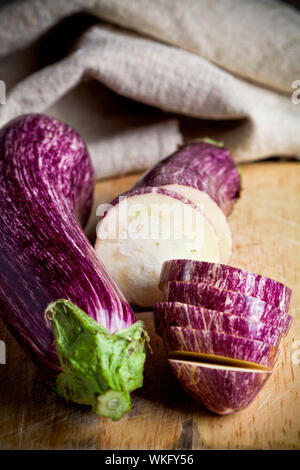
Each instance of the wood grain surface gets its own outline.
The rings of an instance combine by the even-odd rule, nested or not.
[[[6,343],[6,364],[0,364],[0,449],[300,449],[300,234],[300,164],[291,162],[287,163],[275,162],[243,165],[243,193],[229,219],[234,239],[233,254],[231,264],[245,268],[283,282],[293,289],[293,293],[290,313],[294,316],[294,323],[289,334],[282,344],[280,357],[271,378],[255,400],[247,409],[230,416],[218,417],[205,410],[182,390],[169,369],[161,340],[154,333],[151,313],[137,313],[137,317],[144,320],[151,339],[153,354],[148,353],[144,377],[144,386],[132,394],[132,411],[117,423],[94,416],[87,408],[66,402],[47,389],[39,372],[21,349],[1,322],[0,327],[0,339]],[[109,201],[116,195],[130,187],[136,179],[137,174],[97,184],[92,218],[88,227],[89,238],[93,241],[97,219],[95,211],[97,204]]]

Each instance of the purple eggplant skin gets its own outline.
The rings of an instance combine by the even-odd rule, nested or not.
[[[205,307],[205,308],[231,314],[252,320],[262,322],[269,326],[280,329],[283,334],[287,334],[292,322],[292,317],[281,310],[259,299],[234,292],[223,290],[203,284],[192,282],[171,281],[164,284],[164,297],[167,302],[178,302]]]
[[[170,184],[178,184],[196,188],[204,192],[213,199],[226,215],[230,213],[236,200],[239,196],[241,188],[239,172],[235,163],[229,151],[225,149],[207,142],[203,141],[186,145],[171,155],[159,162],[142,176],[136,183],[134,188],[146,186],[162,186]]]
[[[44,312],[49,303],[62,297],[70,300],[107,329],[111,333],[129,326],[136,321],[131,308],[98,259],[79,224],[84,225],[89,215],[93,197],[93,170],[85,144],[77,133],[68,126],[48,116],[36,114],[22,116],[5,126],[0,133],[0,206],[1,210],[0,227],[0,314],[13,334],[36,363],[50,376],[56,376],[60,368],[53,341],[52,328],[45,323]]]
[[[168,353],[177,352],[198,353],[211,355],[254,363],[268,368],[272,368],[279,354],[278,348],[272,346],[257,340],[254,340],[211,331],[198,330],[174,326],[164,328],[163,337],[165,346]]]
[[[228,415],[241,410],[249,406],[271,376],[271,371],[259,371],[248,369],[231,368],[210,364],[184,361],[173,359],[169,359],[169,363],[174,374],[183,388],[198,402],[212,412],[218,415]]]
[[[238,268],[227,265],[187,259],[175,259],[166,261],[162,267],[160,282],[161,287],[167,281],[197,282],[205,284],[221,289],[235,292],[260,299],[288,313],[292,291],[288,287],[281,283],[266,277]]]
[[[232,315],[227,313],[219,312],[191,305],[174,302],[157,302],[153,308],[156,332],[162,337],[162,333],[166,327],[177,326],[193,329],[212,331],[218,333],[222,333],[260,341],[276,347],[280,344],[281,332],[276,328],[267,326],[263,323],[249,320],[240,316]]]

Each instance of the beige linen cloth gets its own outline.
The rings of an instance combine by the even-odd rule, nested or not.
[[[7,85],[7,103],[0,105],[0,126],[22,113],[43,112],[61,119],[75,127],[86,141],[99,179],[145,169],[174,150],[185,140],[206,135],[221,139],[232,151],[237,161],[249,161],[272,156],[300,156],[300,106],[295,81],[300,79],[300,14],[292,7],[273,0],[28,0],[12,3],[0,9],[0,77]],[[66,54],[49,64],[39,68],[34,57],[39,43],[60,21],[80,13],[92,15],[102,21],[79,32]]]

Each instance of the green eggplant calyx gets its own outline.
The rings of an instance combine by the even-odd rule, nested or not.
[[[48,305],[45,313],[46,317],[51,323],[53,331],[56,349],[62,372],[58,375],[55,387],[57,393],[66,399],[84,405],[90,405],[97,415],[117,420],[130,410],[130,392],[142,386],[143,382],[143,371],[146,354],[144,345],[148,341],[143,322],[138,321],[125,329],[116,331],[112,334],[104,327],[68,300],[60,299]]]
[[[217,147],[223,148],[224,147],[224,143],[220,141],[217,141],[208,137],[204,137],[206,138],[199,139],[203,142],[209,143]]]

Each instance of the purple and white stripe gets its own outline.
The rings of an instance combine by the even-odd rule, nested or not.
[[[193,282],[185,282],[171,281],[164,284],[164,297],[167,302],[180,302],[204,307],[209,309],[244,317],[254,321],[258,321],[279,329],[286,335],[291,325],[292,317],[281,310],[259,299],[234,292],[222,290],[215,287],[210,286]]]
[[[227,265],[186,259],[177,259],[167,261],[163,264],[160,279],[160,285],[169,281],[198,282],[212,286],[221,289],[228,290],[254,297],[264,301],[282,310],[287,313],[289,308],[291,296],[291,289],[279,282],[258,274],[253,273],[245,270]]]
[[[130,326],[135,320],[132,310],[103,265],[97,258],[92,247],[79,226],[85,224],[88,218],[93,198],[93,170],[85,144],[75,131],[63,123],[44,115],[25,115],[8,124],[0,133],[0,206],[1,210],[0,227],[0,313],[7,325],[22,345],[48,374],[55,376],[60,368],[53,343],[52,329],[45,324],[44,311],[49,303],[63,297],[71,301],[111,332]]]
[[[178,326],[192,329],[196,329],[209,331],[213,331],[217,333],[223,333],[235,336],[258,340],[273,346],[278,346],[281,338],[281,331],[276,328],[268,326],[263,323],[247,319],[243,317],[191,305],[174,302],[157,302],[154,306],[154,315],[156,332],[162,337],[164,329],[173,326]]]
[[[236,200],[239,196],[240,192],[240,177],[235,163],[229,151],[206,142],[190,143],[183,147],[173,154],[159,162],[142,176],[135,185],[134,188],[146,186],[162,186],[170,184],[180,184],[196,188],[208,194],[218,205],[227,216],[230,213]]]
[[[222,333],[218,333],[211,331],[198,330],[174,326],[165,328],[163,338],[168,354],[180,352],[194,353],[217,356],[221,358],[228,358],[236,360],[245,361],[264,366],[268,368],[272,368],[277,358],[279,353],[278,349],[270,345],[257,340],[243,338]]]
[[[245,408],[251,404],[264,385],[271,376],[271,372],[260,370],[242,369],[231,367],[226,367],[218,365],[184,361],[173,359],[169,359],[169,363],[174,374],[183,388],[196,400],[209,410],[219,415],[227,415]]]

